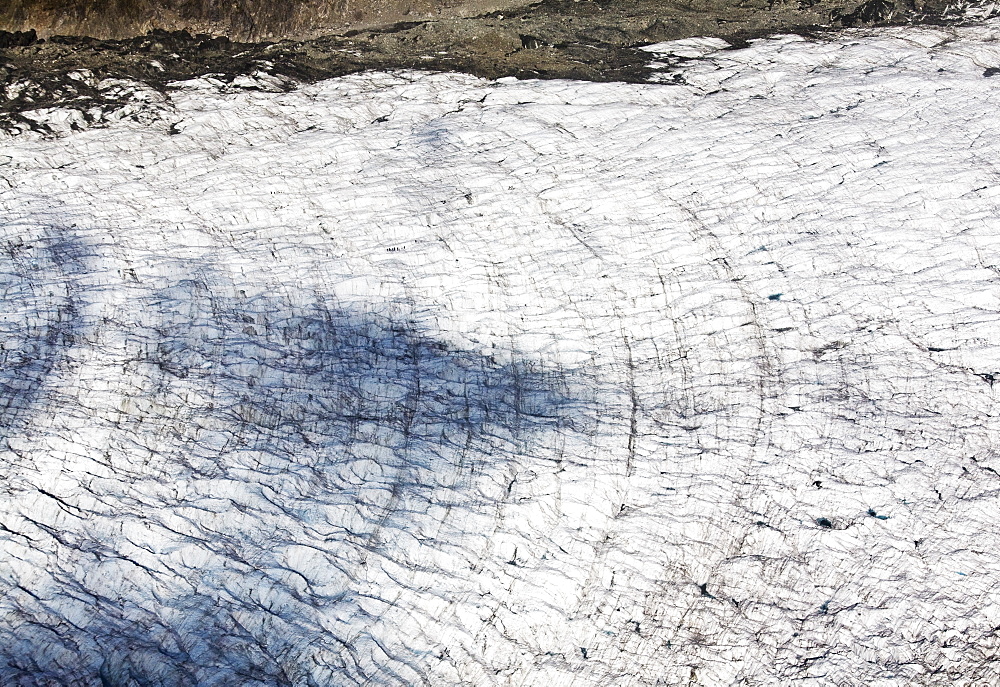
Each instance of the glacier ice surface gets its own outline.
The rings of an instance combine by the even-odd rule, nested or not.
[[[848,32],[820,41],[780,35],[734,51],[706,41],[652,47],[664,84],[486,81],[456,74],[368,73],[274,93],[220,87],[209,79],[187,83],[151,116],[73,132],[64,113],[38,113],[64,136],[3,135],[0,162],[2,348],[0,352],[0,682],[5,685],[979,685],[1000,683],[997,526],[1000,459],[995,382],[1000,378],[1000,80],[1000,23],[954,28],[916,27]]]

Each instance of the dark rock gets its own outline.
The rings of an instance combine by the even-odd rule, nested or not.
[[[519,36],[521,43],[522,49],[531,49],[531,50],[540,48],[544,45],[539,39],[533,36],[525,35],[521,35]]]
[[[895,13],[897,7],[889,0],[868,0],[860,4],[852,13],[842,14],[840,9],[836,9],[831,12],[831,21],[838,23],[845,28],[850,27],[880,24],[890,21]]]
[[[33,29],[25,31],[13,31],[15,32],[0,31],[0,50],[15,47],[25,47],[30,46],[38,42],[37,32]]]

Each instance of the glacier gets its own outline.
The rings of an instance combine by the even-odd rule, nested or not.
[[[0,371],[0,683],[13,686],[340,685],[997,685],[1000,482],[1000,168],[1000,22],[964,26],[853,30],[822,37],[775,36],[736,50],[708,38],[650,46],[656,82],[640,84],[497,80],[421,72],[362,73],[287,90],[260,75],[226,83],[207,76],[160,97],[135,86],[136,102],[89,128],[72,109],[31,114],[60,134],[0,133],[1,326]]]

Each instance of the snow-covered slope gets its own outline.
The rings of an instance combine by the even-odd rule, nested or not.
[[[7,685],[976,685],[997,683],[999,459],[996,380],[1000,379],[1000,78],[1000,24],[960,29],[897,29],[814,42],[786,36],[725,53],[704,40],[658,46],[665,85],[483,81],[460,75],[364,74],[277,94],[194,82],[174,94],[155,123],[128,120],[47,140],[28,134],[0,141],[3,439],[0,472],[0,683]]]

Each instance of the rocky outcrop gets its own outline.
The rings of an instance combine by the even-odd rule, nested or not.
[[[0,30],[23,31],[34,29],[43,37],[51,35],[84,35],[104,39],[121,39],[143,34],[153,29],[178,30],[228,36],[235,40],[263,40],[278,37],[306,37],[350,27],[356,28],[448,16],[469,16],[527,3],[522,0],[364,0],[290,0],[282,2],[262,0],[117,0],[11,0],[0,7]]]
[[[949,3],[945,0],[601,0],[369,0],[289,0],[281,3],[262,0],[10,0],[0,4],[0,32],[36,32],[41,39],[56,35],[85,36],[104,40],[127,39],[158,31],[224,36],[234,41],[253,42],[280,39],[302,39],[374,29],[388,29],[392,34],[427,22],[474,21],[441,30],[448,34],[459,33],[458,40],[482,38],[479,53],[494,46],[489,40],[499,22],[507,24],[518,48],[533,49],[578,41],[619,46],[697,35],[729,36],[797,30],[806,26],[862,26],[941,17],[945,12],[958,13],[973,3]]]

